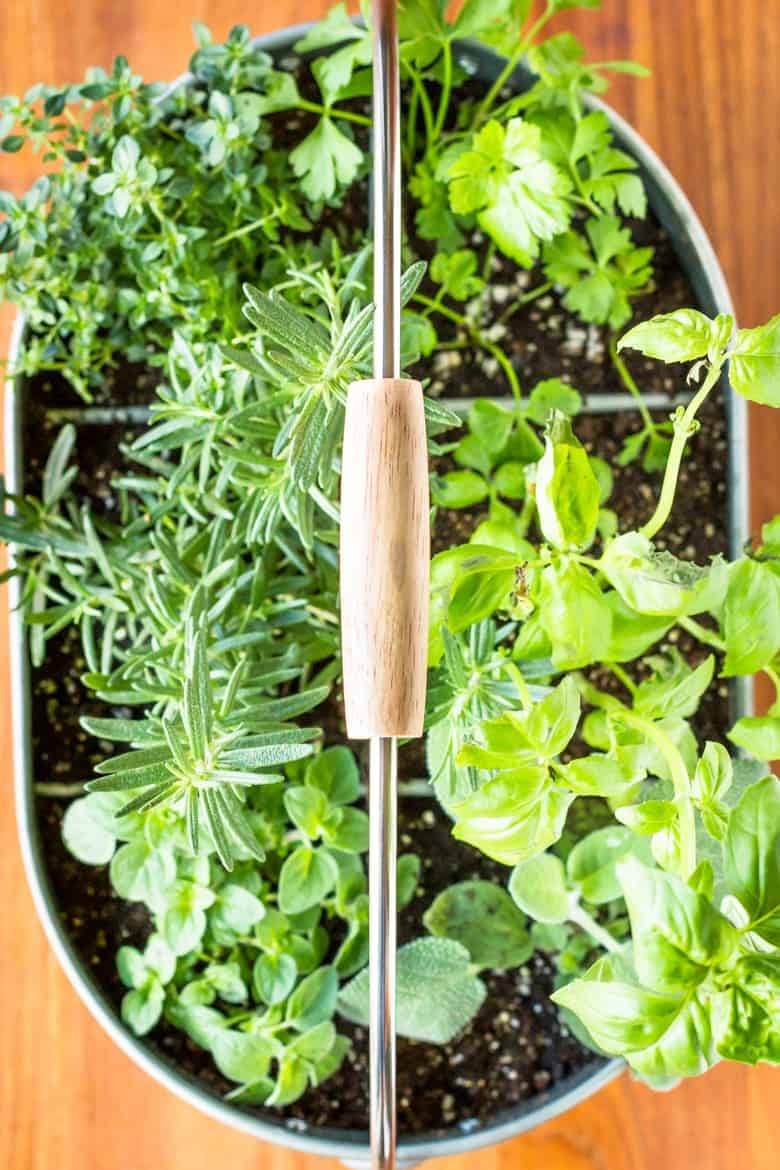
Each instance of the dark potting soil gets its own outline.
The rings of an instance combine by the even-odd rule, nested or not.
[[[453,1127],[473,1129],[523,1101],[544,1096],[564,1079],[598,1062],[566,1030],[548,999],[555,974],[550,960],[539,952],[517,971],[485,974],[488,995],[478,1015],[455,1041],[442,1047],[398,1039],[399,1122],[403,1133],[430,1133]],[[562,377],[587,395],[625,391],[610,359],[606,329],[579,323],[553,289],[500,320],[515,300],[544,281],[540,269],[525,273],[496,255],[491,262],[490,285],[482,300],[483,327],[502,326],[491,338],[505,347],[524,391],[546,377]],[[122,943],[142,945],[151,928],[145,908],[113,896],[106,868],[85,868],[68,854],[61,841],[61,822],[68,799],[56,794],[37,796],[43,853],[55,900],[73,945],[104,996],[117,1010],[124,992],[116,972],[115,953]],[[45,664],[32,672],[34,775],[39,785],[68,785],[89,778],[94,764],[113,749],[79,729],[78,712],[106,713],[105,706],[87,697],[79,677],[84,668],[77,631],[67,630],[49,641]],[[727,548],[727,439],[723,404],[716,400],[706,406],[682,471],[675,510],[658,543],[681,557],[700,561]],[[401,850],[416,852],[424,862],[416,897],[400,916],[399,931],[402,942],[422,933],[421,916],[437,893],[455,881],[478,877],[504,884],[508,871],[452,839],[446,818],[431,800],[404,798],[401,809]],[[269,1114],[297,1125],[364,1129],[367,1123],[368,1055],[366,1030],[339,1021],[339,1029],[352,1037],[353,1047],[339,1072],[290,1108]],[[621,469],[613,462],[625,438],[640,427],[636,412],[580,416],[575,429],[588,450],[611,462],[616,483],[610,502],[625,529],[639,526],[652,510],[662,478],[633,464]],[[500,370],[467,340],[463,348],[444,350],[420,362],[415,372],[435,397],[506,396],[508,389]],[[78,426],[76,457],[80,467],[76,488],[109,519],[118,511],[111,480],[119,465],[118,444],[131,441],[138,427],[125,423]],[[42,467],[62,418],[54,418],[50,408],[78,405],[74,392],[60,374],[39,374],[26,384],[25,490],[39,491]],[[632,225],[638,242],[655,247],[655,287],[634,304],[638,319],[697,302],[666,234],[651,214],[646,221]],[[232,1087],[217,1071],[209,1054],[196,1047],[183,1033],[162,1022],[145,1042],[185,1075],[220,1096]],[[160,371],[120,362],[106,373],[94,396],[97,403],[129,405],[150,402]],[[673,396],[684,389],[683,372],[628,353],[626,363],[643,392]],[[726,684],[712,688],[695,720],[699,737],[721,739],[729,720]],[[434,535],[435,552],[467,539],[481,513],[475,510],[439,512]],[[347,234],[365,230],[366,189],[356,187],[330,226]],[[337,693],[312,719],[322,724],[330,741],[344,740],[341,700]],[[401,777],[414,779],[425,774],[421,743],[401,749]],[[676,629],[658,647],[675,646],[694,663],[704,652],[687,635]],[[621,686],[607,671],[593,670],[594,681],[605,690]],[[484,264],[488,244],[477,235],[469,242]],[[419,253],[426,256],[431,246],[416,240]],[[352,744],[364,760],[363,745]]]

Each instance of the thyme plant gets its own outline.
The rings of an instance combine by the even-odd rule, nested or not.
[[[780,317],[754,330],[686,308],[626,328],[653,279],[653,253],[631,234],[647,203],[634,160],[615,146],[607,117],[587,104],[627,62],[588,63],[576,39],[545,27],[571,0],[549,0],[535,20],[527,2],[468,0],[451,22],[438,0],[401,4],[405,166],[411,193],[402,333],[404,367],[468,347],[493,367],[511,404],[480,398],[463,419],[433,397],[426,398],[434,512],[483,508],[468,540],[433,557],[426,746],[429,781],[457,836],[507,867],[507,889],[491,882],[460,882],[437,896],[424,915],[426,933],[399,952],[399,1023],[404,1034],[439,1043],[453,1038],[485,998],[478,971],[522,965],[537,947],[556,960],[560,1010],[585,1044],[619,1055],[654,1085],[702,1071],[720,1059],[780,1062],[780,787],[764,765],[780,755],[780,517],[740,559],[696,565],[658,547],[700,411],[729,364],[733,390],[761,404],[780,405]],[[44,664],[49,640],[77,626],[87,667],[81,681],[102,712],[80,716],[103,756],[94,776],[77,776],[62,827],[67,848],[86,864],[106,865],[118,896],[147,905],[151,933],[143,947],[118,950],[125,1023],[142,1036],[163,1016],[209,1052],[241,1102],[285,1106],[336,1071],[349,1045],[336,1020],[367,1018],[366,820],[356,757],[332,728],[339,687],[337,492],[345,386],[370,369],[372,316],[365,217],[371,36],[338,5],[298,43],[292,63],[262,51],[240,27],[221,46],[199,25],[189,81],[174,88],[145,84],[122,58],[78,84],[0,100],[2,150],[34,149],[51,169],[21,198],[0,194],[0,288],[25,314],[27,330],[15,372],[28,379],[58,375],[70,386],[59,407],[110,401],[114,371],[142,365],[156,383],[146,423],[118,454],[111,510],[94,508],[76,487],[78,430],[68,421],[53,445],[38,494],[7,498],[0,535],[14,546],[32,658]],[[523,388],[486,294],[497,254],[533,277],[502,307],[502,323],[553,288],[571,313],[608,331],[610,359],[642,419],[618,458],[665,471],[654,512],[639,530],[626,531],[611,504],[612,469],[576,439],[582,396],[562,375]],[[723,729],[748,758],[732,758],[722,742],[699,743],[690,722],[715,679],[766,673],[779,693],[770,712]],[[690,396],[667,423],[653,420],[623,359],[625,348],[663,362],[690,362]],[[476,81],[463,37],[473,37],[507,58],[492,85]],[[707,650],[698,666],[657,646],[680,628]],[[418,886],[419,858],[399,858],[399,902],[409,903]],[[522,58],[535,78],[521,93],[507,84]],[[614,675],[616,689],[597,688],[592,667]]]

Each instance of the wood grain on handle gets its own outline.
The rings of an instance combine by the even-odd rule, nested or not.
[[[427,667],[429,567],[430,546],[427,450],[421,383],[402,379],[375,379],[352,383],[348,392],[343,449],[341,493],[340,582],[343,672],[347,730],[351,738],[422,735]]]

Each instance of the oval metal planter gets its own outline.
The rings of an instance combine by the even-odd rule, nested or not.
[[[11,580],[11,659],[15,784],[18,831],[26,873],[36,909],[53,950],[78,995],[119,1048],[155,1080],[206,1115],[262,1140],[308,1153],[342,1159],[349,1166],[366,1168],[369,1164],[367,1132],[317,1128],[257,1115],[217,1098],[130,1033],[74,949],[57,912],[42,851],[33,794],[30,685],[25,633],[17,608],[20,591],[17,579]],[[675,179],[645,141],[611,108],[593,98],[592,105],[607,112],[619,144],[637,159],[652,209],[669,234],[702,308],[709,313],[732,312],[730,295],[713,248],[697,216]],[[410,1167],[429,1158],[456,1155],[508,1140],[553,1118],[588,1098],[617,1076],[623,1066],[620,1060],[596,1061],[546,1093],[502,1113],[493,1122],[471,1129],[454,1127],[449,1133],[400,1139],[399,1167]],[[747,415],[744,401],[729,393],[724,379],[729,441],[729,542],[732,555],[738,554],[748,534],[748,482]],[[22,491],[21,429],[23,405],[22,378],[6,383],[6,477],[10,493]],[[475,73],[489,81],[498,75],[500,60],[482,47],[465,42],[459,47],[460,57]],[[304,23],[257,39],[256,43],[269,51],[287,51],[310,26]],[[588,409],[611,412],[633,408],[633,401],[617,394],[588,402]],[[19,315],[12,334],[9,365],[12,370],[22,345],[25,320]],[[741,715],[750,712],[748,680],[739,680],[734,706]],[[528,82],[529,73],[521,66],[512,81],[519,87]],[[172,84],[186,83],[187,75]]]

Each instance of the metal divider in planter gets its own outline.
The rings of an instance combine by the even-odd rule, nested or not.
[[[369,1163],[367,1132],[320,1128],[263,1114],[223,1101],[129,1032],[70,939],[58,912],[44,854],[35,803],[32,750],[30,673],[23,622],[17,609],[20,599],[19,581],[11,579],[11,670],[17,823],[26,874],[37,911],[49,941],[71,983],[89,1011],[125,1053],[159,1083],[210,1117],[262,1140],[310,1153],[343,1159],[345,1165],[365,1169]],[[592,106],[606,111],[619,145],[638,161],[651,208],[667,232],[703,311],[712,314],[733,311],[725,280],[704,229],[676,181],[648,145],[607,105],[591,98]],[[539,1096],[503,1112],[488,1124],[454,1126],[450,1131],[399,1140],[398,1166],[405,1169],[431,1157],[456,1155],[508,1140],[564,1112],[598,1091],[623,1069],[621,1060],[596,1060]],[[729,392],[724,378],[723,393],[728,425],[728,540],[730,552],[736,556],[748,535],[748,469],[746,404]],[[22,378],[8,378],[5,403],[6,439],[5,464],[8,489],[13,494],[23,491],[22,429],[26,391]],[[50,410],[49,418],[74,422],[78,428],[144,422],[148,408],[108,406]],[[500,72],[500,60],[482,48],[465,43],[459,47],[460,61],[475,75],[491,82]],[[634,399],[624,394],[602,394],[585,398],[585,413],[622,414],[635,409]],[[311,25],[299,25],[256,40],[269,52],[287,52]],[[735,717],[751,712],[750,680],[738,679],[732,691]],[[22,349],[25,322],[20,315],[14,326],[9,354],[9,368],[13,370]],[[645,396],[650,409],[667,409],[688,397]],[[458,413],[468,410],[469,399],[443,400]],[[512,81],[519,89],[528,83],[528,74],[521,66]]]

